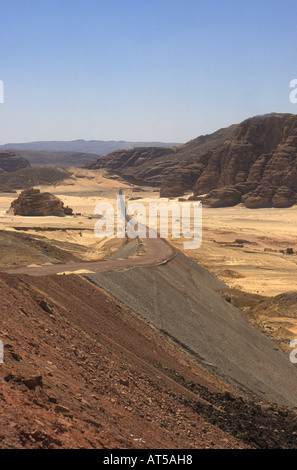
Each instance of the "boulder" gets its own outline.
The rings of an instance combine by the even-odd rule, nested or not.
[[[268,208],[273,206],[272,200],[277,188],[270,186],[258,186],[254,192],[248,193],[242,197],[242,201],[246,207],[254,209],[259,208]]]
[[[293,191],[287,187],[281,186],[282,187],[278,188],[275,194],[272,199],[273,206],[277,208],[285,208],[293,206],[297,201],[297,194]]]
[[[72,209],[65,207],[63,202],[55,196],[49,193],[41,193],[39,189],[30,188],[21,192],[20,196],[15,200],[11,204],[11,206],[8,212],[15,215],[28,216],[59,216],[72,215]]]
[[[223,188],[217,189],[211,191],[211,192],[201,199],[202,204],[205,206],[214,208],[221,207],[225,207],[234,206],[240,203],[242,198],[242,193],[236,189],[231,187],[227,187]]]

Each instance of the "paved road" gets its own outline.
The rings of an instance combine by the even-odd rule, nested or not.
[[[126,258],[113,257],[107,260],[91,261],[86,261],[62,264],[18,267],[2,270],[0,271],[12,274],[26,274],[38,276],[42,275],[59,274],[65,272],[89,271],[101,274],[120,271],[133,267],[156,266],[167,262],[176,256],[176,250],[166,241],[157,236],[157,232],[154,232],[156,238],[149,238],[149,229],[142,224],[138,223],[138,228],[146,233],[147,237],[141,240],[143,247],[142,253],[138,255]],[[125,204],[121,188],[120,188],[119,193],[120,198],[119,207],[121,214],[127,222],[132,218],[128,213]],[[123,249],[118,250],[122,253]]]
[[[136,256],[123,259],[112,259],[96,261],[86,261],[63,264],[32,266],[19,267],[6,269],[0,271],[12,274],[27,274],[37,276],[44,275],[57,274],[65,272],[74,272],[84,270],[102,274],[110,272],[121,271],[132,267],[155,266],[167,262],[175,256],[175,249],[163,239],[159,238],[146,238],[142,240],[144,252]]]

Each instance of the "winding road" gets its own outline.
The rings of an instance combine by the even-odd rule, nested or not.
[[[80,271],[87,271],[100,274],[125,270],[129,268],[149,266],[156,266],[167,263],[169,261],[175,256],[176,252],[174,248],[166,241],[160,238],[144,238],[142,240],[144,252],[131,257],[125,258],[111,259],[95,261],[85,261],[62,264],[17,267],[6,269],[2,269],[1,272],[12,274],[26,274],[35,276],[68,273],[74,273]]]
[[[146,233],[146,238],[141,239],[143,249],[142,252],[134,256],[122,258],[93,261],[88,261],[74,262],[65,264],[43,265],[37,265],[18,267],[1,270],[3,272],[11,274],[27,274],[35,276],[78,272],[79,271],[87,271],[100,274],[119,271],[135,267],[152,266],[157,266],[166,263],[175,257],[176,251],[173,246],[169,244],[166,240],[161,238],[155,233],[156,238],[150,238],[148,228],[139,223],[139,229],[143,229]],[[119,191],[119,203],[118,207],[125,220],[128,221],[132,218],[128,213],[121,189]]]

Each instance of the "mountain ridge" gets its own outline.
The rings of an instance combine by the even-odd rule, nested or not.
[[[74,152],[91,153],[100,155],[104,155],[114,150],[123,149],[127,150],[136,147],[145,147],[149,146],[164,147],[169,147],[182,144],[176,143],[154,141],[150,142],[142,141],[138,141],[112,140],[108,141],[102,140],[90,140],[78,139],[70,141],[62,141],[58,140],[48,141],[36,141],[24,143],[9,143],[0,145],[0,150],[22,150],[62,152]]]
[[[133,183],[142,185],[160,187],[164,179],[175,170],[180,168],[193,158],[200,156],[204,153],[231,136],[237,127],[236,125],[232,125],[227,128],[223,128],[211,134],[200,136],[180,146],[162,147],[139,147],[127,150],[117,150],[108,154],[85,165],[86,169],[98,169],[103,168],[122,177],[128,181]]]

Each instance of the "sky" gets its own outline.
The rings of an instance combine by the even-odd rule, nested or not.
[[[0,144],[41,140],[111,140],[185,142],[200,135],[210,133],[255,115],[276,112],[287,112],[297,114],[297,105],[290,102],[290,81],[297,78],[297,0],[156,0],[0,0],[0,78],[4,85],[4,103],[0,103]]]

